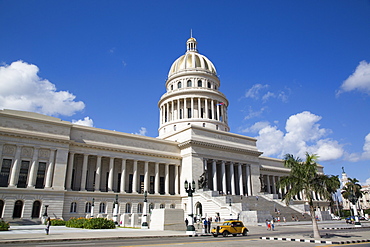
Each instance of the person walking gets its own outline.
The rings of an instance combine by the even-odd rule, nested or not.
[[[208,222],[207,218],[205,218],[203,223],[205,231],[205,233],[208,233],[208,227],[207,224],[208,226]]]
[[[271,230],[274,231],[274,219],[272,219],[270,223],[271,227]]]
[[[210,233],[211,233],[211,226],[212,218],[210,218],[212,217],[208,218],[207,225],[207,232]]]
[[[50,225],[51,227],[51,221],[49,216],[46,221],[46,225],[45,232],[46,230],[46,235],[49,235]]]
[[[185,220],[186,228],[188,226],[188,222],[189,224],[187,217]]]

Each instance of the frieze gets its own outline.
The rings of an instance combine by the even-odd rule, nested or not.
[[[46,149],[40,149],[39,152],[39,158],[44,158],[48,159],[50,156],[50,150]]]
[[[3,154],[6,155],[14,156],[15,154],[16,146],[12,145],[5,145],[3,149]]]
[[[34,148],[28,147],[23,147],[22,149],[21,156],[24,157],[32,157],[33,149]]]

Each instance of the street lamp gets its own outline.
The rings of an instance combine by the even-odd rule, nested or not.
[[[186,234],[190,236],[190,237],[195,235],[196,234],[194,225],[193,208],[193,194],[195,191],[195,181],[193,180],[194,181],[190,184],[186,179],[184,185],[185,190],[188,194],[188,224],[186,232]]]
[[[351,192],[348,198],[348,200],[352,203],[353,211],[355,219],[355,227],[362,227],[362,226],[359,220],[358,213],[357,209],[356,204],[358,200],[358,199],[355,194],[354,194],[352,190],[351,191]]]
[[[117,222],[118,218],[118,194],[116,194],[116,196],[115,200],[113,204],[113,220],[115,224],[118,224],[118,220]]]
[[[93,219],[94,215],[94,204],[95,200],[96,199],[92,198],[91,211],[91,216]]]
[[[230,221],[232,218],[232,210],[231,197],[229,197],[229,201],[230,213]]]
[[[45,210],[43,215],[44,217],[48,217],[47,209],[49,205],[45,205]]]
[[[148,229],[149,227],[148,228],[147,217],[147,191],[145,191],[144,194],[144,199],[143,214],[143,218],[142,227],[140,228],[144,229]]]

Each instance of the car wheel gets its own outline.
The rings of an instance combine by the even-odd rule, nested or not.
[[[227,237],[229,233],[228,231],[224,231],[222,234],[223,237]]]
[[[217,234],[213,234],[213,237],[218,237],[218,235]]]
[[[237,234],[232,234],[234,238],[235,236],[236,238]]]
[[[243,236],[247,236],[247,231],[248,230],[244,229],[242,234]]]

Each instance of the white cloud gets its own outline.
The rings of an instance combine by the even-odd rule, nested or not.
[[[370,178],[369,178],[365,181],[365,185],[370,185]]]
[[[245,95],[246,98],[250,98],[258,100],[258,99],[262,99],[262,102],[265,103],[269,100],[274,98],[277,99],[281,100],[283,102],[287,102],[288,97],[286,93],[283,91],[275,92],[267,91],[267,90],[270,86],[267,84],[264,85],[260,84],[255,84],[249,89],[248,90]]]
[[[145,136],[147,132],[147,129],[145,127],[141,127],[138,133],[135,133],[133,134]]]
[[[370,64],[365,61],[361,61],[352,75],[351,75],[345,80],[341,86],[339,91],[337,93],[338,96],[341,93],[356,90],[370,94]]]
[[[249,119],[260,116],[267,108],[266,107],[262,107],[261,109],[257,111],[252,111],[254,110],[250,107],[249,106],[248,115],[243,119]]]
[[[74,124],[86,126],[93,127],[93,120],[88,117],[83,118],[85,119],[76,120],[72,120],[73,125]]]
[[[0,66],[0,109],[8,109],[21,110],[35,112],[47,115],[60,115],[71,116],[77,111],[84,109],[85,105],[82,101],[75,101],[76,96],[66,91],[57,91],[56,86],[47,80],[43,79],[38,76],[39,68],[35,65],[20,61],[16,61],[9,65]]]
[[[320,158],[321,161],[338,159],[338,158],[342,157],[344,152],[341,144],[336,141],[329,138],[323,138],[332,132],[330,130],[322,128],[321,129],[318,123],[321,119],[321,117],[306,111],[290,116],[286,122],[285,129],[285,133],[276,126],[273,126],[266,122],[259,122],[244,130],[252,132],[258,131],[257,142],[257,146],[259,150],[263,151],[265,156],[276,156],[281,158],[288,153],[304,158],[306,152],[317,154]]]
[[[365,140],[363,147],[363,152],[361,153],[355,153],[347,154],[346,160],[353,162],[356,162],[362,160],[370,160],[370,133],[366,135]]]
[[[256,84],[251,87],[253,88],[251,88],[246,92],[245,97],[248,98],[253,98],[258,99],[259,97],[259,91],[265,88],[268,88],[268,85]]]

